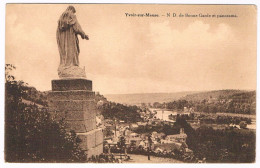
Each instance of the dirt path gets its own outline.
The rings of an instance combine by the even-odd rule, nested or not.
[[[148,160],[148,156],[144,155],[136,155],[130,154],[130,156],[131,160],[122,162],[125,163],[184,163],[184,162],[176,160],[177,159],[166,158],[160,157],[150,156],[150,160]]]

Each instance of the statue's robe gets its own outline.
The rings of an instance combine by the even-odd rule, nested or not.
[[[75,66],[79,66],[79,58],[78,58],[80,50],[79,47],[79,41],[77,36],[78,34],[82,37],[86,36],[77,20],[76,15],[70,11],[65,11],[61,16],[58,22],[58,26],[56,34],[57,40],[60,56],[60,66],[65,67]]]

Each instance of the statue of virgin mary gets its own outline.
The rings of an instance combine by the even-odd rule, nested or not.
[[[89,40],[88,36],[85,34],[77,20],[76,15],[75,16],[76,11],[74,7],[73,6],[69,6],[65,11],[66,12],[63,12],[58,21],[58,26],[56,34],[57,42],[59,50],[60,56],[60,64],[58,70],[58,74],[60,78],[81,77],[86,77],[85,72],[85,70],[79,67],[79,54],[80,52],[78,35],[80,35],[82,39],[84,39]]]

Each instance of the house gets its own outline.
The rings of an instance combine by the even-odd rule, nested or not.
[[[142,141],[142,139],[139,134],[135,133],[131,133],[127,138],[126,136],[126,142],[130,143],[133,147],[134,146],[138,147],[139,146],[141,141]]]
[[[171,142],[173,143],[166,143],[158,144],[154,144],[154,149],[160,148],[161,149],[164,151],[167,150],[165,151],[179,150],[179,151],[182,150],[183,147],[181,143],[175,142]]]
[[[131,130],[136,130],[138,127],[138,125],[136,124],[131,124],[130,127]]]
[[[151,147],[151,149],[154,149],[154,145],[159,143],[155,141],[155,143],[153,140],[153,143],[152,141],[150,145],[148,140],[142,140],[139,144],[138,146],[140,146],[144,148],[144,149],[148,149],[146,148]]]
[[[155,130],[153,133],[152,131],[151,138],[155,140],[156,139],[161,139],[166,135],[163,133],[157,133]]]
[[[163,151],[164,150],[159,147],[156,147],[154,150],[155,153],[162,153]]]
[[[146,126],[148,124],[145,122],[137,122],[137,125],[140,126]]]
[[[180,130],[180,134],[168,135],[165,139],[166,141],[171,142],[186,142],[187,134],[184,133],[184,129],[182,127]]]
[[[145,141],[143,139],[139,144],[139,146],[145,147],[146,145]]]

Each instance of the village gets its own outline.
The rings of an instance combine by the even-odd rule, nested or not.
[[[185,161],[194,159],[193,151],[189,148],[186,142],[187,136],[184,130],[184,128],[180,128],[178,134],[167,135],[162,132],[148,130],[145,128],[150,128],[163,125],[168,125],[173,126],[175,121],[167,121],[156,117],[157,111],[143,110],[145,111],[140,112],[141,118],[144,120],[141,122],[131,123],[127,123],[122,120],[116,120],[106,119],[103,126],[104,130],[104,153],[113,154],[118,157],[119,161],[127,160],[131,159],[131,154],[147,155],[149,161],[150,155],[161,157],[177,158],[182,157]]]
[[[187,144],[187,134],[184,128],[177,125],[176,127],[176,122],[178,118],[182,118],[194,129],[200,128],[202,125],[211,127],[216,130],[235,129],[242,129],[248,126],[251,131],[255,132],[255,127],[251,128],[250,125],[255,124],[255,120],[253,119],[241,116],[231,116],[223,114],[207,114],[195,112],[193,108],[184,107],[183,110],[176,112],[170,111],[166,109],[161,109],[142,106],[138,112],[142,120],[137,122],[130,123],[123,120],[113,119],[98,119],[98,127],[103,127],[104,139],[104,146],[103,150],[104,154],[113,158],[118,162],[127,163],[136,161],[132,158],[136,155],[139,156],[144,156],[149,162],[151,159],[151,155],[159,158],[170,158],[185,162],[206,163],[206,158],[196,158],[193,150],[191,150]],[[166,127],[169,130],[165,130]]]

